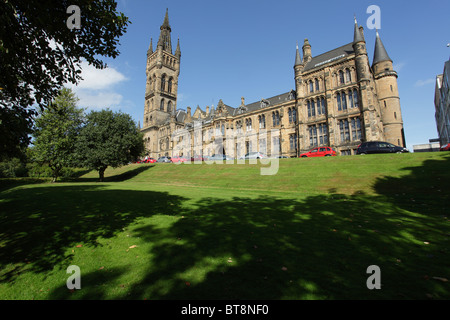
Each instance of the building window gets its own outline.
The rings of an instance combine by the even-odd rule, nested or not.
[[[318,146],[317,133],[317,128],[314,124],[314,126],[309,126],[308,128],[310,139],[310,147],[314,147]]]
[[[352,118],[351,120],[352,136],[352,140],[355,141],[360,141],[362,138],[361,122],[360,118]]]
[[[265,119],[265,115],[261,115],[258,117],[259,121],[259,128],[261,129],[265,129],[266,127]]]
[[[311,102],[311,116],[314,117],[316,116],[316,111],[315,102],[313,99]]]
[[[297,122],[297,118],[296,109],[294,108],[292,108],[292,115],[293,123],[296,123]]]
[[[311,106],[310,101],[307,101],[307,105],[308,117],[311,117]]]
[[[319,80],[317,79],[315,79],[315,90],[318,91],[319,91],[320,87],[319,84]]]
[[[259,142],[259,152],[263,153],[264,154],[268,153],[267,152],[267,144],[266,139],[260,139]]]
[[[346,69],[345,78],[346,76],[346,81],[347,83],[351,82],[351,74],[349,69]]]
[[[314,92],[314,88],[313,83],[311,80],[309,83],[309,92],[312,93]]]
[[[340,133],[341,141],[342,143],[347,142],[351,141],[350,140],[349,123],[347,119],[343,120],[342,119],[339,123],[340,129]]]
[[[167,112],[170,113],[172,112],[172,103],[170,100],[167,105]]]
[[[320,110],[321,108],[321,114],[324,115],[326,114],[326,101],[324,97],[322,97],[321,100],[321,105]]]
[[[342,70],[340,71],[339,72],[339,82],[341,85],[345,83],[344,74]]]
[[[397,119],[397,115],[395,111],[394,114],[394,118]]]
[[[289,123],[292,123],[292,111],[290,107],[288,110],[288,115]]]
[[[341,96],[342,98],[342,108],[343,110],[347,110],[347,103],[346,94],[344,91]]]
[[[168,92],[171,93],[172,91],[172,78],[170,78],[168,82]]]
[[[162,99],[160,103],[160,111],[164,111],[164,99]]]
[[[246,131],[251,131],[252,129],[252,120],[250,119],[246,119]]]
[[[223,123],[221,126],[221,132],[222,136],[225,136],[225,126]]]
[[[242,121],[240,120],[236,122],[236,125],[237,133],[242,133]]]
[[[273,122],[273,126],[279,126],[280,124],[280,115],[278,111],[274,111],[272,114]]]
[[[353,91],[353,99],[354,107],[357,108],[359,107],[358,92],[355,88]]]
[[[290,150],[293,151],[297,150],[297,134],[292,134],[289,136],[290,146]]]
[[[328,128],[326,123],[323,123],[318,125],[318,136],[319,144],[322,145],[328,145]]]
[[[349,104],[349,108],[351,108],[349,109],[354,108],[353,96],[352,91],[349,91],[348,94]]]
[[[164,91],[165,89],[166,80],[164,74],[161,79],[161,91]]]
[[[341,94],[339,93],[338,92],[336,97],[337,103],[338,111],[341,111],[342,110],[341,101]]]

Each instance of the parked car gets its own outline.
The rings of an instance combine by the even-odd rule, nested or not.
[[[441,151],[450,151],[450,143],[448,144],[447,144],[441,147],[440,150]]]
[[[225,160],[232,160],[234,159],[230,157],[222,154],[215,154],[211,156],[206,158],[206,161],[210,161]]]
[[[172,163],[171,158],[171,157],[164,156],[159,158],[158,158],[157,162],[160,163]]]
[[[325,157],[336,156],[337,154],[335,150],[330,147],[318,147],[314,148],[308,152],[301,154],[300,153],[300,158],[319,157]]]
[[[155,163],[157,160],[153,158],[148,158],[146,159],[142,160],[138,163]]]
[[[388,153],[406,153],[410,151],[406,148],[398,146],[392,144],[387,142],[377,141],[373,141],[371,142],[365,142],[360,145],[357,150],[357,155],[373,154]]]
[[[172,157],[171,160],[174,163],[183,163],[187,161],[187,159],[183,157],[175,156],[176,157]]]
[[[251,152],[246,154],[243,156],[239,158],[241,159],[264,159],[268,157],[264,154],[259,152]]]
[[[191,162],[198,161],[206,161],[207,159],[201,156],[194,156],[196,157],[191,157]]]

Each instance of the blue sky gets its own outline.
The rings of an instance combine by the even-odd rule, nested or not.
[[[85,66],[83,73],[85,80],[75,90],[80,99],[80,106],[91,108],[110,108],[128,113],[142,124],[144,103],[146,55],[151,37],[155,48],[167,7],[172,31],[172,45],[174,50],[179,36],[181,48],[181,70],[178,89],[178,108],[216,106],[220,99],[230,106],[238,107],[243,96],[247,104],[277,95],[295,88],[293,68],[297,40],[301,49],[305,37],[310,40],[313,57],[353,41],[354,14],[364,27],[369,58],[372,62],[376,31],[367,28],[367,21],[371,14],[366,12],[369,5],[377,5],[381,10],[381,27],[379,33],[399,75],[398,80],[407,145],[412,151],[412,145],[426,143],[437,135],[434,113],[434,92],[436,75],[443,72],[444,62],[450,58],[450,18],[450,1],[378,1],[333,1],[329,0],[319,1],[281,0],[276,1],[232,0],[223,1],[183,0],[160,1],[138,0],[118,0],[118,9],[130,18],[131,23],[126,33],[120,40],[120,56],[115,59],[105,59],[109,68],[101,71]]]

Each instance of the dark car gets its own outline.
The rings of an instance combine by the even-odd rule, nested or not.
[[[374,141],[370,142],[365,142],[360,145],[357,150],[357,155],[373,154],[390,153],[405,153],[410,152],[406,148],[398,146],[392,144],[387,142],[377,141]]]
[[[441,147],[440,150],[441,151],[450,151],[450,143],[448,144],[447,144]]]
[[[160,157],[157,161],[159,163],[172,163],[171,157],[163,156],[164,157]]]

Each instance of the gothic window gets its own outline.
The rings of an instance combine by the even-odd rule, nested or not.
[[[252,120],[250,119],[246,119],[246,131],[251,131],[252,129]]]
[[[261,115],[258,117],[259,121],[259,128],[261,129],[265,129],[266,127],[265,119],[265,115]]]
[[[317,79],[315,79],[315,90],[318,91],[319,91],[320,87],[319,84],[319,80]]]
[[[338,111],[341,111],[342,110],[341,101],[341,94],[339,93],[338,92],[336,96]]]
[[[278,111],[274,111],[272,114],[273,122],[273,126],[278,126],[280,123],[280,115]]]
[[[172,81],[173,83],[172,78],[170,78],[168,82],[168,92],[171,93],[172,91]]]
[[[221,132],[222,136],[225,136],[225,126],[223,123],[221,126]]]
[[[316,116],[316,111],[315,102],[313,99],[311,102],[311,116],[314,117]]]
[[[169,148],[169,138],[166,138],[166,150],[170,149]]]
[[[289,123],[292,123],[292,110],[290,107],[288,110],[288,115]]]
[[[318,141],[320,145],[328,145],[328,128],[326,123],[323,123],[318,125]]]
[[[346,69],[345,72],[345,79],[347,83],[350,82],[351,82],[351,74],[349,69]]]
[[[297,134],[291,134],[289,137],[290,146],[290,150],[293,151],[297,150]]]
[[[242,121],[240,120],[238,121],[236,121],[236,127],[237,133],[242,133]]]
[[[347,119],[343,120],[342,119],[339,123],[340,129],[340,133],[341,141],[342,143],[347,142],[351,141],[350,140],[349,123]]]
[[[167,105],[167,112],[170,113],[172,112],[172,103],[170,100]]]
[[[347,110],[347,103],[346,94],[344,91],[341,96],[342,98],[342,108],[343,110]]]
[[[160,111],[164,111],[164,99],[162,99],[160,103]]]
[[[354,104],[352,91],[350,90],[348,93],[349,106],[350,110],[352,108],[354,108]]]
[[[166,80],[165,75],[163,75],[161,79],[161,91],[164,91],[165,90]]]
[[[325,115],[326,111],[326,101],[324,97],[322,97],[321,100],[320,104],[321,104],[320,108],[321,110],[321,114]]]
[[[310,79],[309,86],[309,92],[312,93],[314,92],[314,86],[312,81]]]
[[[352,140],[354,141],[358,141],[362,139],[361,123],[360,118],[352,118],[351,120],[352,136]]]
[[[341,85],[345,83],[344,74],[344,73],[341,69],[339,72],[339,82]]]
[[[353,101],[355,108],[358,108],[359,107],[358,98],[358,92],[355,88],[353,91]]]
[[[314,124],[313,126],[309,126],[308,128],[310,139],[310,147],[314,147],[318,145],[317,134],[317,128]]]
[[[292,115],[293,123],[296,123],[297,119],[296,109],[294,107],[292,110]]]

